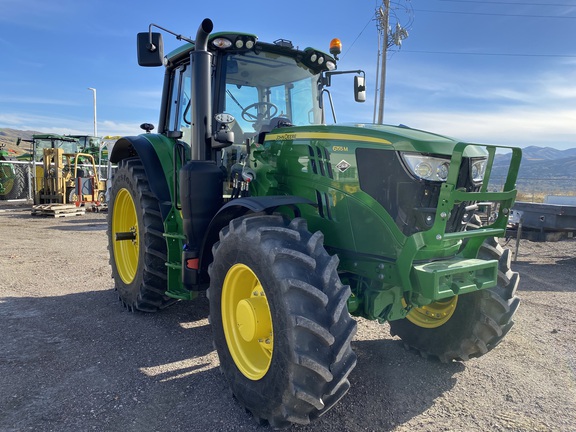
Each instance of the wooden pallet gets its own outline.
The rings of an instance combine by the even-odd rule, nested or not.
[[[85,207],[78,207],[73,204],[43,204],[41,205],[36,205],[32,207],[31,214],[37,216],[60,217],[79,216],[85,214]]]

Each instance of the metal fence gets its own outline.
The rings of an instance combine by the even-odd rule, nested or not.
[[[518,193],[517,201],[534,202],[544,202],[546,196],[572,196],[576,195],[576,177],[571,178],[563,177],[521,177],[517,179],[516,186]],[[501,190],[505,181],[504,177],[496,176],[490,179],[489,190]]]
[[[32,200],[34,191],[33,183],[37,170],[33,167],[43,167],[43,162],[23,161],[0,161],[0,200]],[[518,196],[517,201],[534,202],[543,202],[548,195],[560,196],[576,196],[576,178],[556,178],[547,177],[535,178],[519,178],[517,182]],[[95,165],[99,179],[109,179],[116,166],[100,165]],[[490,191],[501,191],[505,181],[505,177],[493,176],[488,187]],[[79,165],[77,166],[92,170],[92,165]],[[109,181],[107,187],[110,187]]]
[[[0,201],[10,201],[33,200],[34,188],[34,180],[37,175],[38,167],[44,168],[43,162],[25,161],[0,161]],[[96,165],[96,173],[101,180],[107,180],[115,167],[110,167],[107,165]],[[94,167],[90,164],[78,164],[78,168],[84,170],[93,171]]]

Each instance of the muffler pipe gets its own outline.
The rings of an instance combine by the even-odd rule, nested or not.
[[[212,114],[212,107],[211,66],[212,54],[207,50],[208,38],[213,28],[213,23],[210,19],[206,18],[202,22],[198,29],[195,42],[195,49],[190,53],[192,69],[194,78],[192,82],[191,97],[191,104],[193,115],[194,131],[191,146],[191,156],[192,160],[206,160],[211,159]]]
[[[198,29],[195,42],[195,49],[198,53],[198,51],[207,51],[207,46],[209,34],[213,31],[213,22],[209,18],[205,18],[202,22]]]

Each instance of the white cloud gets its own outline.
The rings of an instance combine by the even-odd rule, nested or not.
[[[395,124],[399,123],[471,141],[524,146],[530,145],[549,146],[561,148],[576,147],[576,71],[573,66],[568,67],[564,64],[554,64],[549,70],[537,72],[526,70],[514,74],[509,71],[469,71],[465,73],[452,70],[430,69],[423,75],[414,69],[407,69],[402,77],[401,89],[394,89],[395,81],[389,79],[387,91],[391,97],[387,99],[385,109],[385,122]]]
[[[557,65],[553,70],[514,77],[500,72],[459,74],[454,71],[429,70],[424,73],[416,68],[412,70],[407,69],[400,86],[396,78],[389,78],[384,121],[391,124],[403,124],[469,141],[522,146],[535,145],[561,148],[576,147],[576,69],[565,64]],[[116,98],[98,107],[103,116],[98,123],[98,130],[100,135],[136,135],[141,133],[140,123],[147,120],[155,124],[160,97],[160,89],[134,91],[127,94],[120,92]],[[83,134],[92,133],[91,111],[86,119],[74,120],[74,113],[60,117],[37,115],[22,112],[4,111],[0,116],[0,126],[46,132]],[[368,101],[364,104],[357,104],[352,101],[352,78],[346,76],[334,80],[333,94],[338,120],[342,122],[359,122],[368,123],[372,122],[374,87],[368,89]],[[7,102],[23,102],[35,105],[58,105],[81,106],[82,104],[59,99],[39,98],[13,99]],[[130,116],[116,109],[121,106]],[[331,120],[329,110],[326,117]]]
[[[5,127],[22,130],[33,130],[45,133],[66,134],[93,134],[93,123],[90,121],[80,121],[58,117],[42,116],[22,114],[8,114],[0,113],[0,126]],[[98,122],[97,126],[99,135],[117,135],[124,136],[137,135],[143,132],[139,127],[139,123],[117,122],[106,120]]]
[[[410,112],[402,121],[414,128],[428,130],[472,142],[512,145],[524,147],[530,145],[561,147],[576,147],[576,109],[557,111],[552,115],[543,111],[511,108],[495,112],[485,113],[444,111],[438,112]]]
[[[145,132],[140,128],[140,123],[125,123],[109,121],[106,120],[98,124],[98,130],[100,131],[100,135],[130,136],[138,135]]]
[[[2,103],[13,103],[24,104],[39,105],[37,104],[46,105],[51,105],[74,106],[81,106],[82,104],[68,100],[64,100],[51,98],[16,96],[10,96],[2,95]]]

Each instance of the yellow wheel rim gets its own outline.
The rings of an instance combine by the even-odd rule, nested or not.
[[[135,205],[132,197],[127,189],[121,189],[118,193],[114,202],[112,218],[112,238],[115,264],[119,275],[124,283],[129,284],[133,282],[138,268],[139,252],[139,234],[137,216]],[[135,239],[127,240],[116,240],[116,233],[127,233],[129,232],[133,233]]]
[[[229,351],[236,365],[243,375],[254,381],[261,379],[267,372],[271,363],[273,348],[273,332],[271,314],[265,291],[258,278],[250,268],[243,264],[235,264],[228,272],[224,281],[222,291],[222,303],[221,307],[223,328]]]
[[[439,327],[449,321],[453,314],[456,308],[458,296],[451,297],[453,298],[435,302],[428,305],[412,308],[406,318],[411,322],[417,326],[430,329]]]

